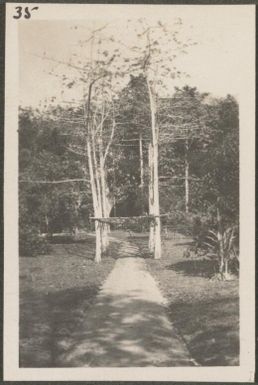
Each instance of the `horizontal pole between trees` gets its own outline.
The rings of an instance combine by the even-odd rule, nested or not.
[[[165,181],[170,180],[184,180],[185,178],[183,175],[182,177],[176,176],[159,176],[160,181],[165,180]],[[201,179],[202,178],[192,177],[188,177],[189,180],[193,180],[200,181]]]
[[[170,214],[160,214],[162,215],[158,215],[142,216],[138,216],[120,217],[88,217],[92,220],[103,221],[114,221],[118,220],[135,219],[153,219],[155,218],[168,216]]]
[[[141,138],[138,138],[134,139],[122,139],[121,142],[129,142],[134,141],[132,142],[136,141],[139,142],[139,140],[146,141],[150,141],[150,139],[145,138],[143,138],[139,139]]]
[[[72,179],[56,180],[52,181],[38,180],[19,180],[19,183],[23,183],[40,184],[58,184],[65,183],[82,182],[88,182],[89,184],[89,180],[88,179],[76,178],[77,179]]]

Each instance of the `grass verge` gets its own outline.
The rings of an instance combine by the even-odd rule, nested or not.
[[[238,280],[225,282],[209,280],[209,276],[213,274],[214,264],[206,260],[190,260],[183,257],[183,253],[190,241],[172,239],[174,240],[164,240],[162,260],[146,259],[147,265],[152,274],[158,282],[162,292],[168,300],[169,306],[168,310],[171,321],[183,338],[187,345],[189,350],[192,355],[200,365],[209,366],[231,366],[239,365],[239,287]]]
[[[81,323],[86,322],[85,315],[90,305],[94,303],[95,298],[103,282],[112,269],[115,261],[113,258],[107,257],[98,265],[93,261],[94,255],[94,238],[90,238],[85,242],[53,245],[51,254],[32,258],[22,257],[20,259],[20,367],[59,367],[59,358],[62,352],[62,342],[65,336],[69,336],[74,329],[80,327]]]

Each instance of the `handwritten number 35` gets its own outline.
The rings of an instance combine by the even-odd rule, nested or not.
[[[12,17],[15,19],[20,19],[23,15],[25,19],[29,19],[31,17],[31,13],[33,10],[37,10],[38,8],[39,7],[35,7],[30,10],[29,11],[29,7],[25,7],[23,13],[23,7],[19,6],[15,7],[15,8],[17,12],[17,14]]]

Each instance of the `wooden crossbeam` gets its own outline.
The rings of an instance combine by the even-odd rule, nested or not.
[[[134,220],[145,219],[152,220],[159,217],[164,217],[169,215],[167,214],[162,214],[160,215],[153,215],[139,216],[121,217],[90,217],[91,220],[94,220],[104,222],[114,222],[130,220]]]
[[[23,183],[38,184],[60,184],[65,183],[82,182],[89,182],[89,180],[84,178],[77,178],[75,179],[71,179],[55,180],[51,181],[43,180],[19,180],[19,183]]]
[[[159,178],[161,181],[164,180],[171,180],[169,179],[173,180],[171,179],[176,180],[184,180],[185,178],[185,176],[159,176]],[[188,177],[189,180],[195,180],[200,181],[201,179],[202,178],[192,177]]]
[[[120,141],[124,142],[128,142],[135,141],[139,142],[140,139],[138,138],[134,138],[136,139],[123,139]],[[150,139],[145,138],[141,138],[142,141],[149,141]]]
[[[152,216],[132,216],[130,217],[90,217],[91,220],[115,220],[113,221],[117,220],[121,220],[134,219],[138,219],[149,218]]]

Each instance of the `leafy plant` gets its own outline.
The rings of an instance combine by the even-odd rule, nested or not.
[[[218,258],[219,264],[219,274],[223,280],[228,280],[231,276],[229,270],[229,266],[231,261],[233,260],[235,265],[238,264],[238,258],[237,253],[235,247],[235,242],[237,237],[236,232],[236,226],[232,226],[225,229],[223,233],[212,231],[214,230],[208,230],[208,234],[204,243],[208,248],[210,257],[214,257]]]

